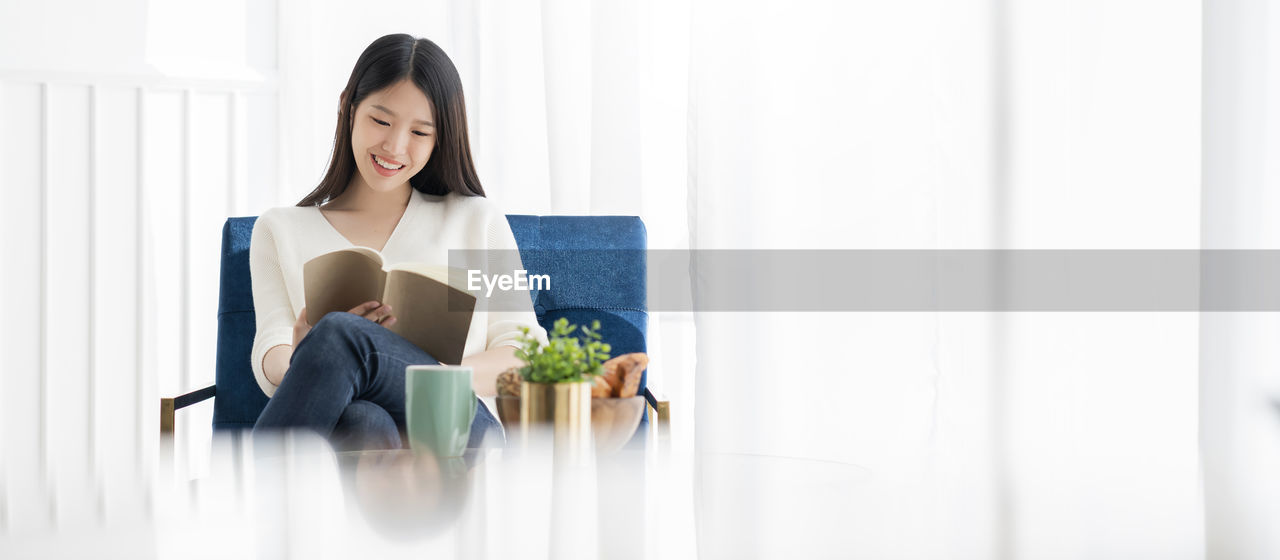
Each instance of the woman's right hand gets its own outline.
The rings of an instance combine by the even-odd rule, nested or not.
[[[353,308],[349,312],[363,317],[377,324],[388,326],[395,324],[397,319],[393,314],[392,308],[388,305],[383,305],[377,301],[369,301]],[[305,306],[301,311],[293,328],[293,347],[296,348],[298,344],[312,328],[307,319]]]

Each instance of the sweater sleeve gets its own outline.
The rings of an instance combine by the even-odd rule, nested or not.
[[[266,378],[263,368],[263,360],[268,350],[276,345],[292,345],[293,326],[296,321],[280,262],[279,251],[272,226],[274,222],[268,209],[256,222],[252,233],[250,247],[250,269],[256,324],[256,330],[251,355],[252,369],[256,380],[263,392],[270,398],[277,387]]]
[[[486,350],[490,350],[500,346],[520,347],[517,337],[521,336],[521,327],[528,327],[532,335],[544,346],[548,343],[546,330],[538,324],[529,291],[513,291],[503,293],[500,301],[492,302],[493,308],[488,314]],[[487,224],[487,248],[496,259],[508,265],[503,268],[505,273],[514,264],[516,269],[523,269],[514,235],[504,214],[495,209],[489,213]]]

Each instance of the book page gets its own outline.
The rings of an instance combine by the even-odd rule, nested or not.
[[[309,260],[304,266],[304,289],[308,323],[313,326],[328,312],[344,312],[368,301],[381,300],[385,285],[386,273],[382,268],[382,260],[378,251],[363,247],[352,247],[328,253]]]
[[[475,306],[476,298],[462,290],[450,287],[446,282],[448,274],[447,267],[415,264],[397,266],[387,274],[386,287],[381,300],[392,307],[397,322],[387,328],[426,351],[443,364],[456,365],[461,361]]]

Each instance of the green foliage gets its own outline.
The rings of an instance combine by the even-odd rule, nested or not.
[[[549,344],[543,347],[536,338],[529,335],[529,328],[523,326],[522,335],[517,339],[521,344],[515,355],[527,364],[518,371],[525,381],[539,383],[562,383],[588,381],[603,372],[602,364],[610,358],[610,345],[601,341],[599,320],[593,321],[591,328],[581,327],[582,336],[572,335],[578,326],[569,324],[566,318],[560,318],[554,324],[549,336]]]

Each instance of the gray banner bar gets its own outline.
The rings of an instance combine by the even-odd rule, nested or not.
[[[626,269],[603,270],[613,284],[645,281],[649,311],[1256,311],[1280,311],[1280,250],[654,250],[636,251],[544,251],[527,254],[529,263],[554,263],[562,270],[549,274],[554,291],[558,275],[566,283],[582,268],[622,262],[647,264],[630,268],[645,272],[644,277],[619,277]],[[516,252],[450,252],[450,265],[485,261],[492,271],[521,268]],[[476,253],[455,262],[454,253]],[[490,309],[503,309],[503,305],[493,302]]]

